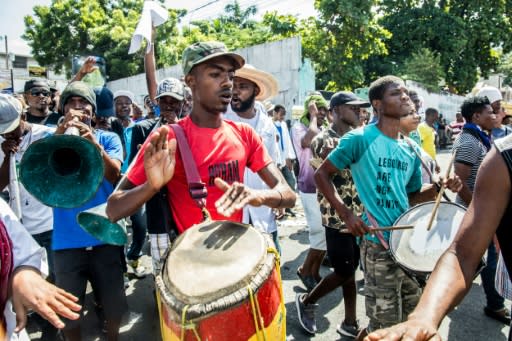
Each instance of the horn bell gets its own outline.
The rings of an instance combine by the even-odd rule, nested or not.
[[[127,243],[127,237],[125,224],[125,220],[122,219],[115,223],[113,223],[107,218],[106,209],[107,204],[105,203],[94,207],[85,211],[81,212],[77,215],[77,220],[80,226],[87,232],[104,243],[121,246]]]
[[[54,135],[32,143],[26,151],[20,163],[20,180],[28,191],[36,198],[47,206],[59,208],[73,208],[78,207],[90,200],[95,194],[104,177],[104,168],[103,159],[100,152],[94,143],[82,137],[73,135]]]

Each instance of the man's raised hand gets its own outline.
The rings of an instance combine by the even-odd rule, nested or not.
[[[175,138],[168,141],[167,137],[170,129],[166,126],[161,127],[150,136],[150,140],[146,147],[144,158],[144,165],[148,184],[156,191],[160,190],[164,186],[171,180],[174,174],[175,166],[176,142]]]

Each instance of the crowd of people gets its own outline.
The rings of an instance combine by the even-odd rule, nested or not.
[[[211,219],[243,222],[270,236],[280,253],[278,219],[293,214],[297,196],[302,201],[308,228],[309,248],[306,257],[295,272],[307,291],[296,295],[295,302],[300,325],[309,335],[317,333],[315,312],[325,295],[342,286],[345,312],[336,329],[340,335],[359,340],[437,339],[437,326],[468,289],[484,252],[488,254],[481,274],[486,300],[483,311],[489,317],[509,325],[511,316],[502,294],[495,287],[495,277],[507,278],[512,262],[507,226],[512,211],[509,207],[512,141],[500,90],[487,86],[465,100],[455,120],[448,124],[437,108],[422,108],[422,99],[397,76],[378,77],[369,87],[369,99],[361,99],[349,91],[338,91],[327,99],[316,91],[306,97],[302,117],[288,125],[285,106],[268,102],[279,93],[279,83],[271,74],[246,63],[241,55],[228,51],[221,42],[199,42],[187,47],[183,54],[183,79],[169,78],[157,81],[153,43],[144,57],[148,93],[141,109],[130,89],[112,92],[106,86],[93,88],[81,80],[95,69],[95,59],[90,57],[62,92],[51,88],[45,79],[28,79],[21,94],[0,96],[0,186],[9,202],[18,199],[20,204],[9,206],[0,199],[0,243],[1,251],[0,322],[7,339],[21,336],[27,308],[36,311],[44,340],[82,340],[82,306],[88,282],[92,287],[96,311],[107,339],[117,341],[122,317],[129,310],[125,292],[125,282],[129,267],[140,278],[151,274],[139,261],[149,234],[153,275],[159,274],[164,255],[176,237],[205,219],[205,210]],[[40,202],[11,172],[13,162],[18,166],[29,146],[48,137],[62,135],[71,128],[94,146],[102,159],[103,178],[90,199],[74,208],[50,207]],[[442,187],[457,193],[456,203],[468,209],[455,241],[440,260],[425,288],[390,255],[390,232],[380,227],[392,227],[400,216],[416,204],[435,200]],[[128,218],[133,233],[128,247],[109,244],[86,232],[75,219],[78,213],[105,203],[107,217],[113,222]],[[177,146],[174,124],[183,129],[207,197],[189,190],[183,153]],[[361,327],[357,319],[355,271],[360,267],[364,274],[365,308],[370,324]],[[455,174],[440,178],[436,151],[452,143]],[[319,269],[327,257],[334,271],[322,278]],[[502,257],[505,267],[497,271],[498,257]],[[425,120],[420,122],[420,110],[425,113]]]

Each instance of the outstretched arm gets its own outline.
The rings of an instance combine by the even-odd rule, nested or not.
[[[219,178],[214,179],[217,187],[225,192],[223,196],[217,200],[215,204],[219,213],[229,217],[236,211],[242,209],[245,205],[260,206],[264,205],[274,208],[281,208],[294,207],[296,200],[296,195],[285,181],[281,173],[274,163],[271,163],[257,173],[270,189],[266,190],[257,190],[249,188],[242,183],[236,182],[230,185]]]
[[[144,55],[144,66],[145,68],[146,80],[149,97],[152,103],[156,103],[157,86],[156,71],[156,66],[154,50],[154,43],[156,32],[155,26],[152,29],[151,46],[150,51]]]
[[[34,310],[50,322],[57,328],[63,328],[65,325],[59,317],[59,315],[67,318],[71,320],[76,320],[80,316],[77,312],[81,310],[81,306],[77,304],[78,298],[48,282],[42,277],[38,270],[29,266],[20,266],[15,271],[11,282],[12,288],[12,300],[17,322],[15,332],[19,332],[26,326],[28,309]]]
[[[79,70],[70,81],[69,83],[71,83],[75,81],[79,81],[83,79],[86,75],[98,69],[99,68],[95,65],[96,61],[95,57],[91,56],[88,56]]]
[[[493,148],[485,158],[478,172],[473,199],[464,217],[459,230],[454,241],[438,262],[417,307],[405,322],[389,328],[371,333],[365,340],[370,341],[383,340],[387,341],[396,340],[440,340],[439,336],[430,337],[436,334],[437,329],[445,315],[453,309],[463,298],[471,286],[474,275],[481,258],[491,241],[508,204],[511,187],[510,179],[506,165],[500,154]]]

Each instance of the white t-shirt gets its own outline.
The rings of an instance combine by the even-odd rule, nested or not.
[[[53,215],[52,208],[43,204],[30,194],[20,182],[19,184],[21,209],[22,213],[21,219],[28,232],[32,235],[42,233],[53,229]],[[31,124],[32,128],[22,139],[18,151],[15,155],[16,164],[19,174],[19,165],[24,153],[31,143],[54,134],[55,128],[45,126],[37,124]],[[0,160],[2,160],[6,157],[0,147]],[[0,137],[0,144],[5,140]]]
[[[224,118],[237,122],[242,122],[250,125],[262,139],[265,146],[269,154],[274,162],[280,158],[279,153],[279,148],[277,142],[277,130],[274,126],[271,119],[267,114],[262,104],[256,101],[255,106],[256,116],[251,119],[244,119],[239,116],[229,107],[228,111],[224,114]],[[277,230],[277,226],[274,213],[271,207],[265,206],[255,207],[247,204],[243,209],[243,222],[248,224],[250,220],[254,228],[266,233],[271,233]],[[253,189],[269,189],[265,182],[260,178],[258,174],[253,172],[247,168],[244,175],[244,184]]]

